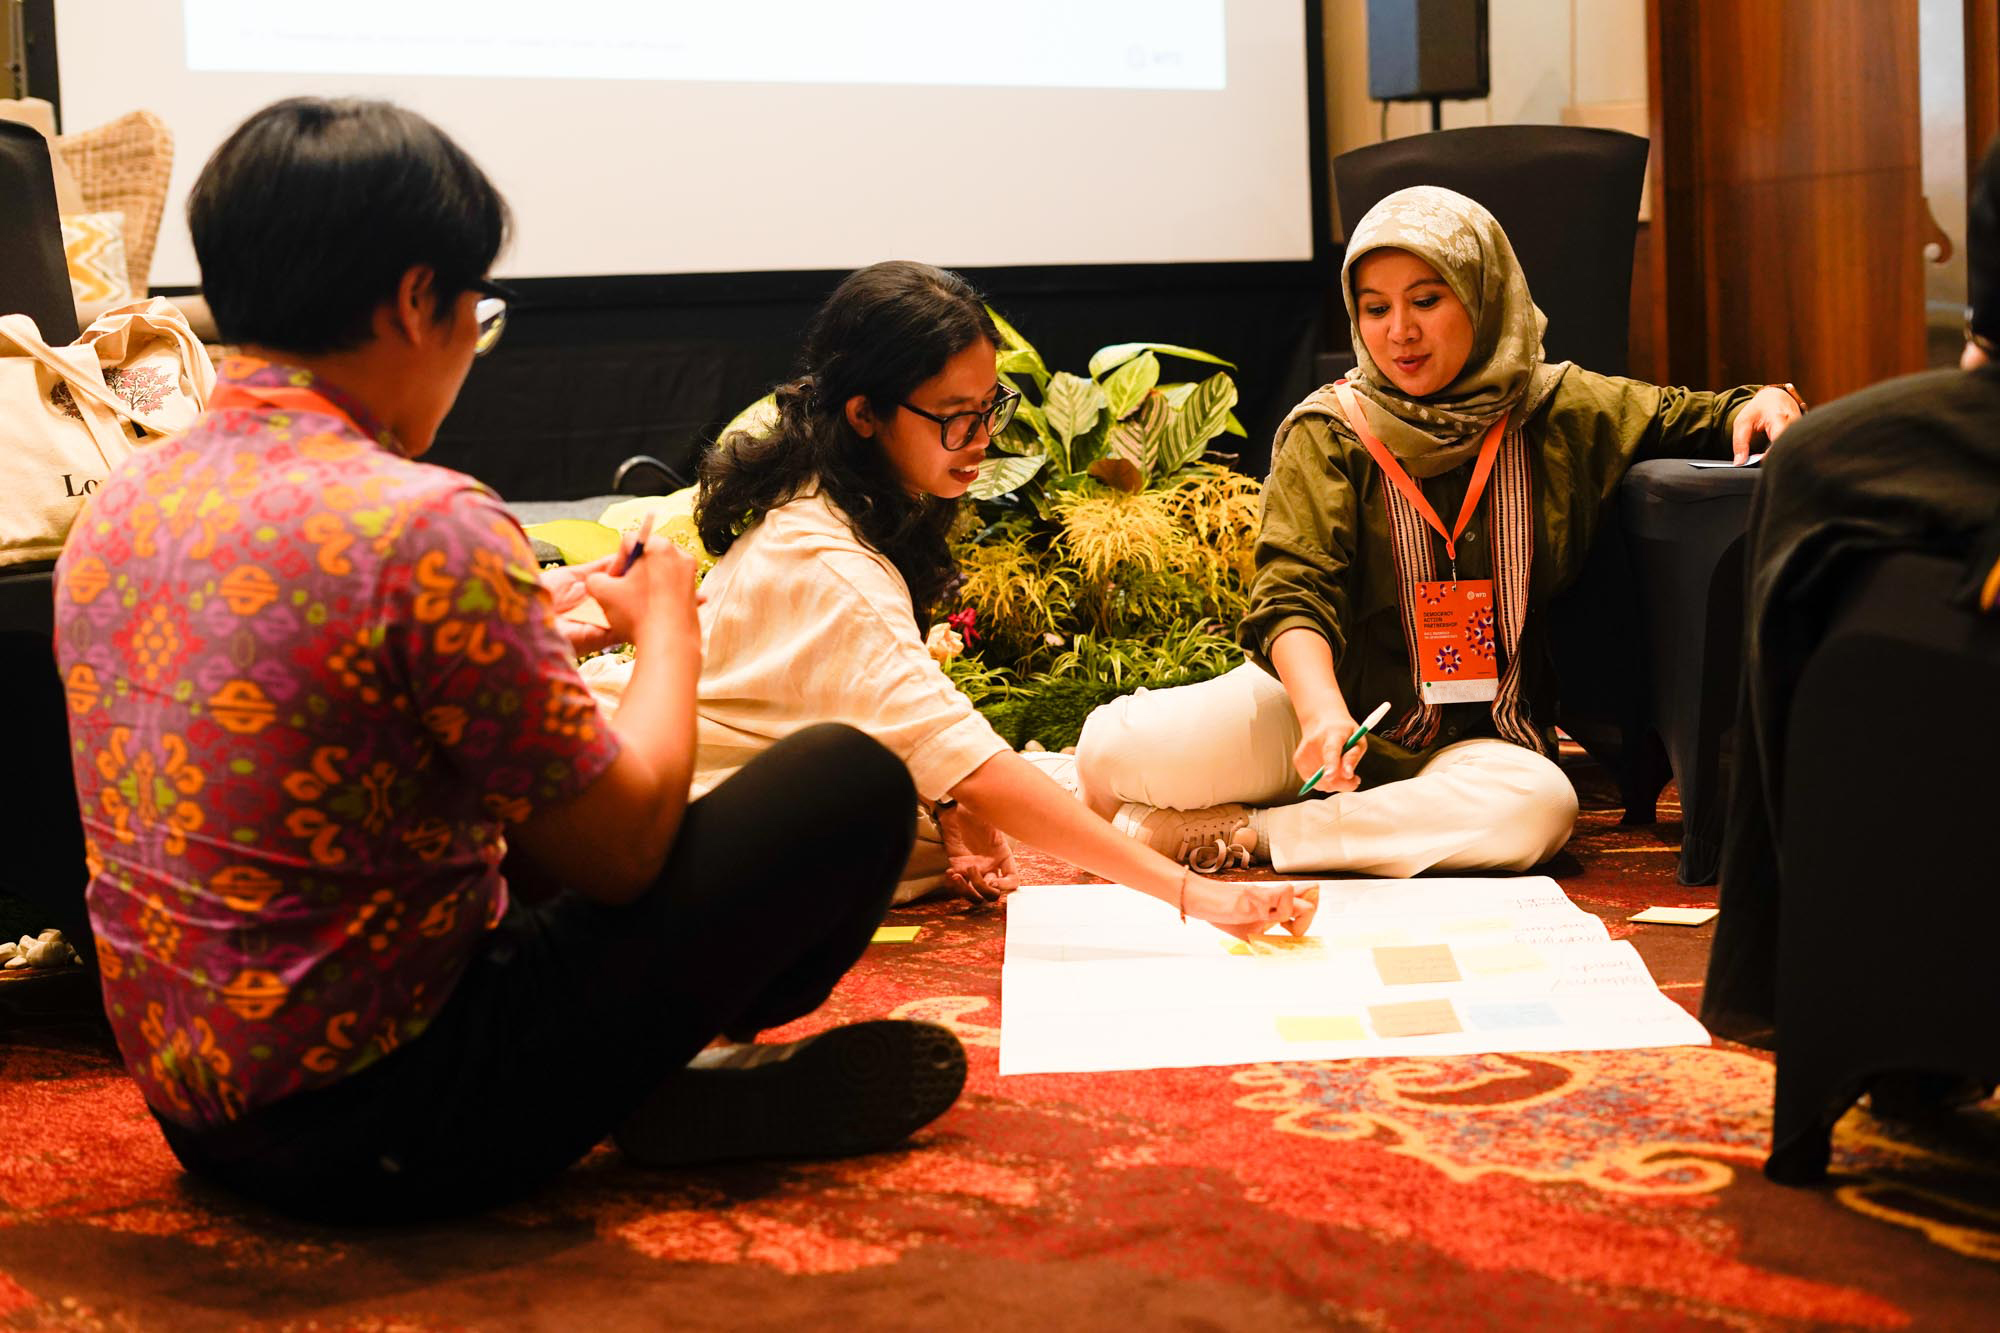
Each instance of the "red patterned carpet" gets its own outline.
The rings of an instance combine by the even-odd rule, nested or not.
[[[1836,1138],[1836,1180],[1822,1191],[1788,1191],[1761,1179],[1772,1074],[1762,1055],[1729,1048],[1280,1064],[1143,1073],[997,1078],[1003,916],[936,904],[896,914],[924,928],[916,943],[875,946],[826,1008],[794,1030],[887,1013],[936,1019],[959,1031],[972,1057],[967,1095],[908,1150],[850,1162],[661,1173],[638,1172],[603,1148],[557,1188],[500,1213],[456,1225],[385,1232],[327,1230],[284,1222],[185,1181],[109,1052],[77,1024],[16,1018],[0,1043],[0,1330],[347,1330],[785,1328],[1144,1328],[1968,1329],[2000,1328],[2000,1118],[1992,1104],[1914,1136],[1853,1112]],[[1710,931],[1624,923],[1642,905],[1710,901],[1673,885],[1673,828],[1624,829],[1599,808],[1552,871],[1576,900],[1634,940],[1672,996],[1694,1006]],[[1030,880],[1073,879],[1068,867],[1040,858]]]

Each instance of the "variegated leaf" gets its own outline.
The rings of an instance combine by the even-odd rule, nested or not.
[[[1047,461],[1044,456],[988,455],[979,465],[977,477],[965,493],[974,500],[988,500],[1015,491],[1035,476]]]
[[[1078,377],[1066,372],[1058,372],[1049,381],[1042,406],[1044,416],[1050,430],[1065,446],[1094,427],[1104,406],[1104,391],[1095,381]]]
[[[1144,352],[1113,371],[1102,382],[1110,414],[1114,421],[1121,421],[1137,407],[1158,382],[1160,371],[1159,361],[1151,352]]]
[[[1247,438],[1247,431],[1243,426],[1232,410],[1227,415],[1223,429],[1225,433],[1242,438]]]
[[[1153,342],[1136,342],[1106,346],[1094,353],[1089,362],[1089,373],[1095,378],[1148,350],[1235,369],[1234,363],[1204,351],[1179,345]]]
[[[1010,349],[1032,349],[1025,339],[989,304],[984,308],[1001,336],[1004,346]]]
[[[1196,385],[1184,404],[1160,433],[1153,453],[1151,470],[1155,476],[1167,476],[1199,458],[1210,440],[1221,433],[1230,410],[1237,400],[1237,388],[1226,373],[1219,373]]]
[[[1007,349],[999,352],[996,359],[997,370],[1002,377],[1019,374],[1030,377],[1039,389],[1046,385],[1048,373],[1039,356],[1031,349]]]
[[[1108,455],[1125,459],[1143,470],[1150,468],[1154,442],[1171,417],[1172,410],[1165,396],[1157,392],[1149,392],[1133,414],[1113,427],[1108,438]]]
[[[1018,416],[1004,430],[991,438],[993,447],[1005,453],[1040,456],[1044,453],[1044,442],[1031,425],[1025,422]]]

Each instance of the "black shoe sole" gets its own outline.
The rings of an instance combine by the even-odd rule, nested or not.
[[[751,1068],[689,1068],[663,1083],[619,1128],[613,1138],[629,1158],[649,1166],[672,1166],[745,1159],[842,1157],[892,1148],[950,1108],[962,1090],[967,1070],[964,1048],[949,1030],[931,1023],[876,1019],[837,1028],[799,1043],[788,1055]]]

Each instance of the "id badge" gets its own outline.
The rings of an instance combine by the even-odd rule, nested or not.
[[[1419,583],[1415,584],[1419,683],[1422,700],[1427,704],[1486,702],[1496,699],[1498,687],[1497,632],[1493,583],[1491,579]]]

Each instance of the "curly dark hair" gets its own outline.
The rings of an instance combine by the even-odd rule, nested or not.
[[[859,537],[891,562],[907,582],[920,629],[959,578],[946,541],[958,502],[909,492],[878,442],[860,436],[846,418],[845,404],[861,395],[878,416],[886,417],[921,384],[941,372],[949,358],[982,339],[998,344],[998,333],[978,292],[959,274],[913,261],[889,261],[856,271],[844,279],[812,318],[802,356],[802,376],[776,389],[777,426],[764,436],[736,433],[721,440],[702,460],[694,515],[702,542],[718,558],[767,511],[796,497],[815,482],[849,519]]]

